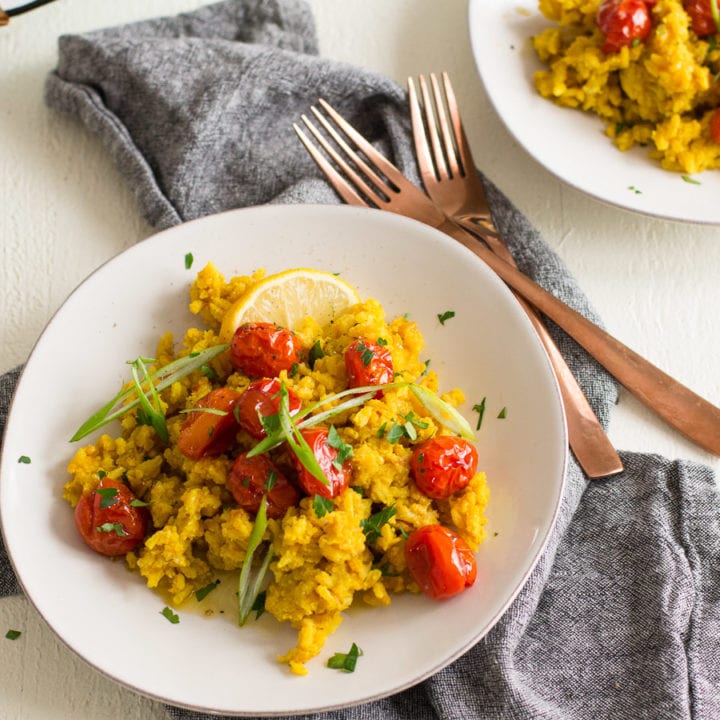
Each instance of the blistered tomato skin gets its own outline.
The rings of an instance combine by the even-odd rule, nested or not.
[[[258,455],[248,458],[246,453],[241,453],[234,462],[227,480],[227,486],[238,505],[247,511],[254,514],[258,511],[263,495],[267,493],[267,514],[269,518],[276,519],[283,517],[286,512],[290,507],[298,504],[300,497],[298,492],[283,473],[265,455]]]
[[[301,344],[296,335],[289,330],[270,323],[257,322],[259,323],[246,323],[238,327],[231,341],[230,358],[232,366],[253,378],[276,377],[284,370],[289,372],[294,365],[301,361]]]
[[[352,342],[345,351],[344,358],[348,382],[348,386],[352,388],[384,384],[392,382],[394,378],[392,355],[386,346],[360,338]]]
[[[193,460],[198,460],[204,457],[216,456],[228,450],[234,441],[239,425],[233,410],[241,398],[241,394],[228,388],[221,388],[212,391],[198,401],[198,407],[216,410],[223,414],[218,414],[201,410],[191,412],[181,427],[178,439],[178,448],[183,455]]]
[[[407,539],[405,549],[405,557],[410,574],[426,595],[437,600],[445,600],[455,596],[474,584],[477,576],[477,569],[474,557],[469,547],[458,535],[446,527],[438,525],[429,525],[415,530]]]
[[[108,478],[103,478],[98,485],[97,490],[106,490],[105,494],[95,491],[81,497],[75,509],[74,518],[76,528],[80,536],[89,547],[100,554],[111,557],[124,555],[135,549],[143,539],[147,528],[148,514],[145,507],[135,507],[131,504],[136,498],[132,491],[122,482]]]
[[[278,378],[267,378],[250,383],[241,396],[237,404],[236,415],[240,425],[244,429],[255,439],[262,439],[267,436],[260,418],[277,414],[279,412],[281,384]],[[291,416],[295,415],[302,409],[302,402],[293,391],[287,388],[289,412]]]
[[[700,37],[704,37],[716,34],[718,30],[712,14],[711,4],[711,0],[684,0],[683,4],[685,10],[690,18],[693,31]]]
[[[645,0],[605,0],[600,7],[597,14],[597,23],[605,38],[602,50],[607,54],[619,53],[622,47],[631,47],[635,41],[645,41],[652,30],[652,23],[650,8],[655,3],[649,3]]]
[[[720,108],[714,112],[711,120],[710,129],[712,138],[715,142],[720,144]]]
[[[451,436],[437,436],[419,445],[414,449],[410,464],[411,475],[420,491],[427,496],[436,499],[448,498],[468,485],[477,470],[478,456],[475,446],[463,438]]]
[[[329,499],[336,497],[349,486],[351,474],[351,465],[347,459],[339,468],[334,463],[338,455],[338,450],[330,446],[328,442],[328,430],[321,427],[316,427],[301,430],[302,434],[312,451],[330,484],[326,485],[312,475],[293,454],[292,459],[293,463],[298,473],[298,481],[304,492],[311,496],[316,494]]]

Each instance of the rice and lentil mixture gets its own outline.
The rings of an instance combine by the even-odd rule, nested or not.
[[[361,406],[331,420],[343,441],[352,447],[350,485],[332,500],[332,510],[320,515],[307,494],[281,516],[269,520],[263,539],[273,547],[264,610],[297,630],[297,644],[277,658],[298,675],[306,672],[305,663],[320,652],[352,603],[386,607],[394,594],[421,591],[407,569],[404,548],[408,535],[418,528],[438,524],[452,527],[474,552],[485,539],[485,507],[490,496],[484,472],[475,473],[466,488],[445,499],[434,499],[420,492],[409,472],[413,448],[436,435],[449,435],[405,386],[387,389]],[[149,424],[139,424],[137,412],[131,410],[122,416],[119,436],[103,434],[93,443],[78,450],[70,462],[63,497],[74,507],[97,488],[102,477],[123,481],[147,507],[149,525],[141,545],[125,554],[126,564],[173,607],[181,608],[192,595],[230,571],[236,576],[243,564],[254,523],[254,515],[238,505],[227,486],[235,456],[259,442],[240,428],[230,449],[218,455],[191,460],[178,449],[178,437],[188,416],[181,411],[197,407],[203,397],[218,388],[246,390],[252,379],[232,366],[225,352],[205,367],[175,382],[161,393],[169,438],[166,444]],[[369,298],[343,312],[324,328],[309,317],[294,331],[306,353],[291,373],[283,370],[278,377],[306,406],[348,387],[342,351],[357,338],[382,338],[392,356],[395,378],[414,382],[438,393],[439,379],[422,358],[423,338],[417,325],[405,317],[387,319],[381,303]],[[178,358],[218,344],[221,324],[227,309],[262,280],[263,273],[227,279],[211,264],[199,272],[190,290],[190,309],[204,325],[186,330],[179,349],[169,333],[159,339],[155,363],[158,368]],[[412,418],[412,434],[389,439],[387,429],[407,422]],[[460,390],[452,389],[438,395],[453,407],[464,401]],[[375,533],[367,533],[367,520],[392,507]],[[287,450],[275,449],[275,461],[280,468],[290,467]],[[312,363],[308,359],[307,350],[322,347]]]
[[[642,4],[649,16],[645,37],[631,39],[625,46],[606,48],[608,33],[601,30],[602,18],[598,12],[615,10],[619,0],[539,0],[539,10],[555,24],[533,38],[533,47],[545,67],[534,75],[535,86],[542,96],[560,105],[596,114],[605,122],[605,133],[623,152],[635,146],[649,147],[649,156],[667,170],[691,174],[720,167],[720,83],[720,48],[715,23],[700,25],[690,14],[691,6],[702,5],[696,0],[646,0]],[[709,9],[711,0],[704,0]]]

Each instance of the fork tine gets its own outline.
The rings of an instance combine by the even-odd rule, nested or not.
[[[443,148],[438,131],[437,115],[435,114],[433,109],[435,104],[431,100],[430,94],[426,80],[421,74],[418,78],[420,86],[422,100],[424,108],[425,123],[424,124],[425,134],[430,138],[430,142],[433,150],[433,154],[436,177],[441,181],[444,177],[448,177],[448,167],[445,161],[446,154]],[[434,75],[431,75],[431,83],[433,83]]]
[[[359,190],[367,198],[378,206],[382,205],[384,200],[376,191],[368,185],[363,178],[330,143],[304,113],[301,118],[307,128],[329,157],[339,166],[346,176],[354,185],[356,190]],[[351,149],[348,154],[353,161],[356,161]]]
[[[435,111],[440,126],[440,130],[444,145],[444,151],[448,163],[450,176],[457,177],[461,174],[457,156],[457,148],[455,140],[455,130],[450,128],[443,93],[440,88],[437,77],[433,72],[430,79],[433,92],[433,96]]]
[[[321,98],[318,102],[335,123],[343,132],[379,170],[385,177],[397,187],[402,187],[408,184],[407,180],[398,169],[373,147],[371,143],[367,140],[327,102]]]
[[[296,123],[293,123],[293,127],[303,145],[336,191],[345,202],[351,205],[368,207],[368,203],[363,200],[355,191],[351,186],[335,169],[320,152],[303,131]]]
[[[417,89],[414,81],[411,76],[408,80],[408,97],[415,148],[421,175],[425,181],[426,175],[431,173],[431,167],[434,179],[439,179],[435,165],[434,156],[430,148]]]
[[[380,188],[384,188],[386,184],[368,164],[358,155],[353,150],[326,118],[314,106],[310,109],[326,131],[334,141],[342,150],[376,187]],[[366,191],[370,191],[369,186]]]
[[[474,171],[474,163],[461,119],[459,109],[454,90],[450,81],[448,73],[445,70],[441,75],[443,83],[443,89],[446,103],[453,128],[458,157],[460,163],[459,172],[463,177]],[[438,86],[438,93],[441,91]]]

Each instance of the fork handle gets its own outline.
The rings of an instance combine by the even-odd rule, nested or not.
[[[587,476],[592,479],[599,479],[619,474],[624,470],[623,463],[600,423],[582,390],[544,324],[538,312],[520,295],[514,292],[516,298],[527,314],[545,349],[556,375],[564,407],[568,431],[568,443],[576,459]]]
[[[556,375],[564,406],[568,432],[568,443],[583,471],[590,479],[598,479],[616,475],[624,470],[623,463],[590,405],[583,391],[549,333],[538,311],[521,296],[513,291],[516,298],[525,311],[534,327],[546,351]],[[489,213],[481,216],[454,216],[453,221],[473,233],[483,232],[483,238],[492,252],[513,266],[517,266],[511,253],[495,230]],[[489,225],[493,232],[484,233],[483,230]]]
[[[452,236],[487,264],[508,285],[559,326],[603,366],[629,391],[667,423],[696,444],[715,455],[720,456],[720,409],[674,379],[547,291],[521,272],[501,259],[466,231],[448,219],[437,228]]]

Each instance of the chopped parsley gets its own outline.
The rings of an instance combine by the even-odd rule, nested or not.
[[[22,632],[18,630],[10,629],[5,633],[5,638],[11,640],[15,640],[19,638],[21,636]]]
[[[507,416],[507,408],[503,407],[500,411],[497,417],[499,419],[505,419]]]
[[[220,582],[217,578],[215,581],[210,583],[199,589],[194,593],[197,601],[201,601],[207,597],[212,591],[216,589]]]
[[[361,342],[357,344],[356,349],[359,354],[364,367],[368,367],[372,361],[374,357],[374,353],[372,349],[367,347],[364,343]]]
[[[189,253],[186,253],[184,258],[185,268],[189,270],[192,266],[194,261],[194,257],[192,253],[188,252]]]
[[[170,623],[174,624],[178,624],[180,620],[178,614],[174,613],[171,608],[166,606],[160,612]]]
[[[106,532],[108,533],[113,532],[119,537],[124,537],[128,534],[125,530],[122,524],[118,522],[114,523],[106,522],[96,527],[97,532]]]
[[[360,525],[366,537],[368,542],[372,543],[380,537],[381,531],[381,527],[387,523],[397,512],[395,505],[390,505],[375,513],[368,518],[360,521]]]
[[[642,194],[642,191],[637,188],[633,185],[629,186],[627,188],[635,194]]]
[[[456,312],[449,310],[437,315],[439,321],[441,325],[444,325],[446,321],[454,317]]]
[[[312,346],[309,352],[308,359],[308,364],[310,369],[314,369],[315,362],[319,359],[324,357],[325,355],[319,340],[316,340]]]
[[[99,508],[110,508],[118,502],[118,497],[119,492],[117,488],[112,487],[98,488],[97,487],[94,492],[101,497]]]
[[[341,469],[343,463],[353,456],[353,449],[351,445],[344,442],[334,425],[331,425],[329,429],[327,441],[329,446],[337,451],[337,456],[332,463],[337,470]]]
[[[31,462],[31,458],[25,455],[21,455],[18,459],[18,463],[25,464],[30,464]]]
[[[341,670],[341,671],[350,673],[355,670],[358,658],[363,654],[362,650],[353,642],[349,653],[336,653],[328,659],[327,665],[329,668]]]
[[[486,407],[486,398],[484,397],[480,403],[473,405],[472,410],[478,413],[478,419],[476,427],[476,430],[480,430],[482,423]]]
[[[333,501],[318,494],[315,494],[313,498],[313,508],[315,513],[318,518],[322,518],[328,513],[333,511],[334,507]]]

